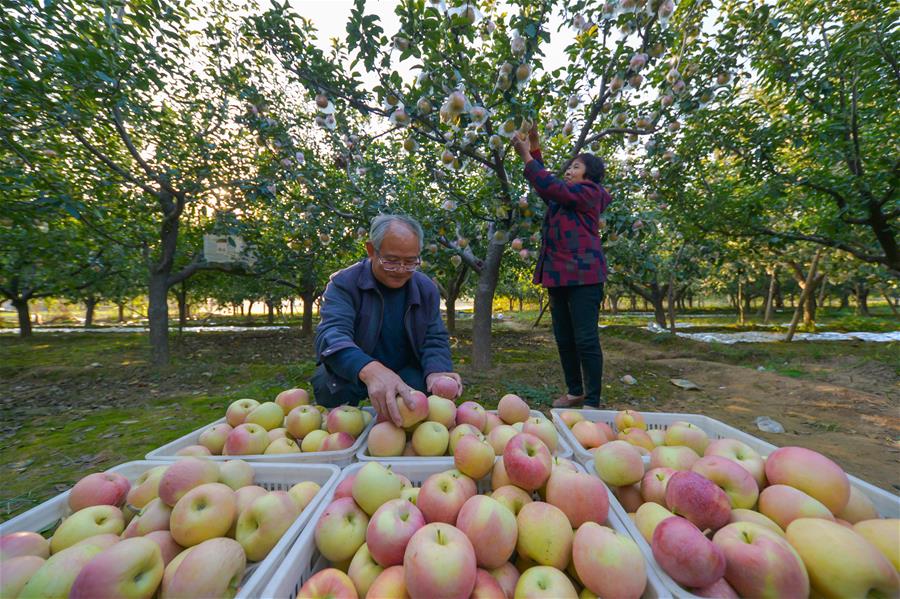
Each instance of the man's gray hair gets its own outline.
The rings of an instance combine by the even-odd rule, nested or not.
[[[406,215],[398,214],[378,214],[371,222],[369,234],[369,239],[372,243],[376,251],[380,251],[383,240],[385,235],[392,224],[398,224],[405,227],[417,235],[419,243],[419,250],[421,253],[423,246],[423,239],[424,235],[422,227],[418,221]]]

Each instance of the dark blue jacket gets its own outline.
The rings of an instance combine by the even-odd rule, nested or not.
[[[346,348],[357,347],[370,356],[374,350],[381,332],[383,313],[383,300],[372,271],[370,259],[366,259],[333,274],[323,296],[319,324],[316,329],[315,346],[318,364],[322,364],[324,359]],[[441,317],[439,291],[433,281],[417,270],[408,283],[407,304],[404,320],[404,327],[414,354],[422,369],[424,377],[435,372],[451,372],[453,368],[449,345],[449,337]],[[358,369],[350,362],[329,360],[326,370],[328,387],[333,394],[346,385],[357,381]]]

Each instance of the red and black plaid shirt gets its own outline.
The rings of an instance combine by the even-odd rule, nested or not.
[[[599,216],[612,201],[608,192],[599,184],[587,180],[577,183],[569,184],[544,169],[540,150],[533,150],[532,155],[533,159],[525,167],[524,175],[547,205],[542,227],[542,244],[535,271],[533,282],[548,287],[597,284],[607,279],[607,267],[599,233]]]

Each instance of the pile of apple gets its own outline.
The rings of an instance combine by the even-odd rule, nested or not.
[[[384,599],[496,598],[575,599],[581,597],[640,598],[647,584],[645,561],[633,539],[602,525],[608,518],[609,501],[606,488],[598,478],[580,470],[569,460],[552,457],[548,447],[534,435],[520,432],[509,441],[490,474],[491,494],[478,494],[477,480],[487,489],[487,477],[478,461],[457,460],[457,468],[430,474],[417,489],[404,477],[379,462],[369,462],[340,482],[314,529],[316,548],[332,566],[315,574],[301,586],[297,599],[366,597]]]
[[[289,389],[278,394],[275,401],[261,403],[253,399],[240,399],[230,404],[226,412],[226,423],[214,425],[201,433],[198,444],[185,447],[176,453],[180,456],[238,455],[281,454],[341,450],[350,448],[371,420],[371,414],[356,407],[345,405],[329,410],[321,406],[310,404],[308,393],[302,389]]]
[[[146,470],[133,484],[119,473],[93,473],[81,479],[70,491],[67,504],[73,513],[62,520],[49,540],[34,532],[18,532],[0,536],[0,598],[66,597],[92,599],[109,597],[152,598],[188,598],[233,596],[240,584],[248,561],[262,561],[321,488],[314,481],[299,482],[288,491],[270,491],[255,485],[252,466],[241,460],[217,462],[190,457]]]
[[[605,423],[587,422],[579,412],[566,412],[560,415],[583,446],[592,448],[594,469],[629,513],[660,567],[675,581],[704,597],[807,597],[811,590],[824,597],[866,596],[871,592],[895,597],[900,590],[900,519],[882,519],[869,498],[850,483],[846,474],[836,463],[819,453],[802,447],[782,447],[765,458],[739,439],[710,439],[704,430],[687,422],[674,422],[664,430],[646,430],[646,422],[640,413],[626,410],[616,414],[617,437]],[[650,455],[647,466],[641,455]]]
[[[541,439],[553,454],[559,446],[558,432],[551,421],[543,417],[532,417],[530,409],[526,402],[514,394],[504,395],[499,401],[497,413],[490,412],[475,401],[467,401],[457,406],[454,401],[435,394],[427,397],[421,392],[415,391],[411,394],[415,405],[410,409],[403,400],[397,399],[398,409],[403,420],[400,427],[389,421],[377,423],[371,430],[367,439],[369,456],[376,457],[419,456],[435,457],[449,455],[456,456],[460,441],[468,436],[474,438],[465,442],[466,447],[482,447],[476,450],[490,456],[488,464],[493,464],[493,457],[502,455],[507,444],[513,437],[522,432],[531,434]]]

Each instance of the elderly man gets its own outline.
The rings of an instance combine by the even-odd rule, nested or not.
[[[368,258],[334,274],[325,291],[315,341],[318,365],[312,380],[316,402],[327,407],[348,404],[355,405],[368,396],[380,416],[400,424],[401,420],[395,397],[399,396],[409,403],[412,389],[429,392],[438,376],[448,376],[457,381],[460,394],[462,390],[461,378],[453,371],[447,331],[441,318],[439,292],[433,281],[417,270],[423,243],[423,233],[420,224],[412,218],[401,215],[378,215],[372,222],[366,247]]]

